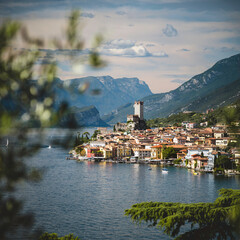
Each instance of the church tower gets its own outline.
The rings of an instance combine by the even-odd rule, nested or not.
[[[144,120],[143,111],[143,102],[141,101],[135,101],[134,106],[134,115],[138,115],[138,116],[140,120]]]

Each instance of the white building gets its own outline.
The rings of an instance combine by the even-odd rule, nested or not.
[[[139,158],[137,159],[142,160],[149,159],[151,156],[151,149],[145,149],[137,148],[133,148],[134,157]]]
[[[91,141],[90,143],[90,147],[105,147],[105,145],[106,145],[104,141]]]
[[[203,152],[203,156],[208,158],[208,164],[207,168],[210,170],[212,170],[214,167],[214,157],[215,157],[211,152],[210,150],[206,149],[190,149],[185,157],[185,159],[191,160],[192,159],[192,155],[199,154],[197,155],[201,155]]]

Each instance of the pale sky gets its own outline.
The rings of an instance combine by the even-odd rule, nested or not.
[[[58,76],[63,79],[67,79],[88,76],[98,76],[109,75],[115,78],[124,77],[137,77],[148,84],[153,93],[165,92],[176,88],[195,75],[201,73],[209,68],[219,60],[240,53],[240,0],[208,0],[204,1],[198,0],[135,0],[129,1],[123,0],[119,1],[111,0],[26,0],[12,0],[4,1],[0,0],[0,19],[9,18],[21,20],[28,28],[30,34],[48,39],[55,37],[62,38],[67,19],[72,9],[80,9],[82,13],[82,35],[85,40],[85,48],[89,50],[93,37],[100,32],[105,40],[100,50],[102,58],[107,61],[107,67],[100,70],[94,70],[86,65],[79,65],[73,67],[61,54],[56,55],[59,62]]]

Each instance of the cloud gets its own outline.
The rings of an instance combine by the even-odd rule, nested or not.
[[[121,49],[130,48],[134,46],[135,46],[136,42],[137,41],[130,40],[116,39],[105,43],[104,46],[105,49]]]
[[[178,35],[178,32],[177,31],[172,25],[168,24],[167,23],[166,28],[162,29],[163,34],[168,37],[174,37]]]
[[[140,44],[137,44],[136,41],[130,40],[116,39],[105,43],[102,47],[100,51],[101,54],[111,56],[115,56],[134,57],[168,57],[168,55],[163,51],[158,52],[154,53],[150,53],[147,49],[147,48]]]
[[[163,51],[159,51],[161,52],[152,53],[151,56],[156,57],[168,57],[168,55]]]
[[[124,11],[116,11],[116,14],[119,15],[125,15],[128,14]]]
[[[87,18],[93,18],[96,16],[94,14],[86,12],[81,13],[81,16]]]
[[[118,56],[135,57],[146,57],[151,55],[145,47],[141,46],[131,46],[133,47],[125,48],[111,48],[103,49],[101,52],[101,54],[114,56]]]

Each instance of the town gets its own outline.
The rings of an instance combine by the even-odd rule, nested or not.
[[[98,128],[94,133],[90,141],[87,133],[78,139],[86,140],[78,143],[71,153],[74,159],[80,160],[97,161],[103,161],[123,163],[142,163],[168,165],[190,168],[197,172],[214,172],[232,174],[239,174],[240,164],[240,151],[235,147],[236,141],[234,134],[229,132],[226,125],[218,124],[213,127],[205,127],[197,128],[196,123],[186,122],[182,122],[182,126],[160,127],[161,128],[148,129],[143,117],[143,102],[136,101],[134,105],[134,115],[127,115],[127,123],[117,123],[114,127],[114,131],[107,128]]]

